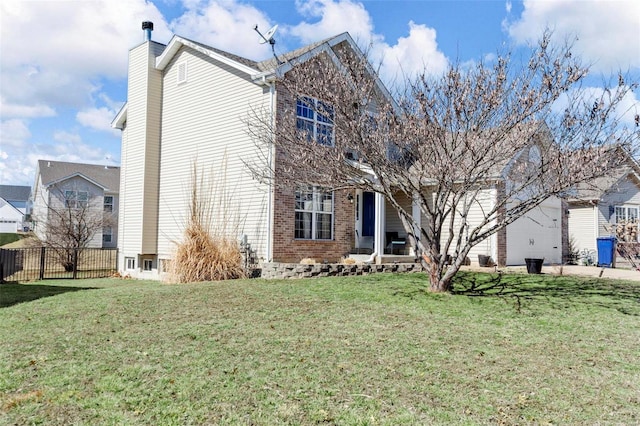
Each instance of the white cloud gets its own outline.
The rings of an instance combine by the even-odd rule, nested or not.
[[[158,35],[168,39],[170,34],[161,14],[154,5],[143,0],[102,0],[80,1],[35,1],[20,0],[0,3],[0,64],[2,68],[1,84],[2,95],[8,103],[25,104],[63,104],[76,106],[88,101],[87,93],[95,86],[95,80],[102,78],[126,78],[127,57],[125,49],[134,46],[143,41],[143,33],[140,26],[142,21],[149,19],[155,22]]]
[[[381,57],[383,66],[381,72],[385,81],[392,81],[397,77],[405,76],[411,77],[424,71],[428,74],[435,75],[444,72],[448,65],[448,59],[438,48],[435,30],[424,25],[420,25],[410,22],[408,36],[399,38],[394,46],[383,44],[374,47],[374,51]]]
[[[505,4],[505,9],[508,15],[511,12],[512,8],[512,4],[510,0],[507,0]]]
[[[24,118],[47,117],[55,116],[56,114],[55,110],[48,106],[43,104],[33,105],[29,105],[9,104],[0,99],[0,116],[7,118]]]
[[[380,42],[383,37],[375,34],[372,19],[362,3],[345,0],[313,0],[303,1],[297,0],[296,5],[298,10],[306,19],[317,20],[313,22],[302,22],[295,26],[289,28],[289,33],[300,39],[303,43],[308,44],[348,31],[354,39],[365,46],[371,43]]]
[[[95,130],[107,132],[112,134],[116,137],[120,135],[120,131],[112,128],[111,123],[117,112],[116,111],[106,107],[101,107],[99,108],[89,108],[79,111],[76,116],[77,121],[83,126]]]
[[[188,10],[177,19],[171,22],[171,27],[176,34],[190,38],[211,46],[249,58],[263,58],[271,52],[259,43],[259,36],[254,30],[255,24],[264,32],[270,28],[270,24],[266,15],[255,7],[230,0],[210,0],[209,2],[195,1],[184,1],[183,4]]]
[[[575,49],[586,63],[593,64],[592,70],[608,72],[640,67],[640,2],[636,0],[605,1],[601,0],[584,1],[566,0],[551,0],[543,1],[525,0],[523,13],[519,20],[506,24],[509,35],[519,43],[523,43],[537,40],[545,28],[549,27],[560,40],[577,37]]]
[[[60,152],[64,152],[65,145],[76,145],[81,143],[82,139],[79,134],[66,131],[58,131],[54,133],[53,138],[55,141],[61,143],[58,145]]]
[[[127,50],[144,41],[141,21],[153,20],[155,28],[153,39],[166,43],[172,35],[164,18],[152,2],[144,0],[100,0],[44,1],[14,0],[0,2],[0,110],[2,121],[0,143],[5,161],[0,162],[0,182],[14,184],[31,184],[36,163],[39,157],[69,161],[99,161],[104,158],[105,151],[82,142],[79,137],[74,141],[60,133],[48,140],[46,138],[53,133],[40,118],[58,116],[57,123],[72,123],[67,116],[73,117],[80,108],[83,112],[78,117],[93,129],[103,127],[97,114],[91,114],[92,108],[102,112],[102,107],[117,109],[104,99],[94,97],[106,82],[125,81],[127,73]],[[32,141],[32,134],[37,135],[38,141]],[[64,130],[69,136],[75,131]]]
[[[25,146],[25,142],[31,135],[26,121],[21,119],[16,119],[15,118],[0,122],[0,145],[3,149],[12,148],[18,150],[22,150]]]
[[[33,174],[27,165],[29,164],[25,159],[31,149],[27,147],[27,142],[31,135],[26,121],[21,119],[11,119],[0,122],[0,146],[3,149],[0,152],[0,184],[17,184],[32,185]]]
[[[369,51],[372,62],[376,65],[381,64],[380,72],[382,78],[388,85],[405,76],[413,76],[417,73],[425,71],[429,74],[436,74],[442,72],[448,64],[447,58],[438,48],[435,30],[422,24],[417,24],[412,21],[408,23],[409,35],[396,39],[394,45],[392,41],[385,41],[383,36],[375,32],[372,19],[362,3],[349,0],[310,0],[306,1],[298,0],[296,4],[298,10],[305,18],[315,22],[302,22],[295,26],[288,28],[288,33],[299,38],[305,43],[310,43],[345,32],[349,33],[364,51]]]

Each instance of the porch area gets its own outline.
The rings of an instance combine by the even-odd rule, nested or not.
[[[382,194],[363,191],[356,191],[355,198],[355,238],[354,245],[350,252],[349,257],[359,263],[380,264],[396,264],[417,263],[412,238],[408,235],[396,211]],[[402,201],[402,207],[407,211],[411,211],[414,219],[420,225],[420,208],[410,199],[406,196]]]

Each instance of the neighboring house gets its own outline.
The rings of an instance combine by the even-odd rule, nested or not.
[[[67,209],[77,210],[85,209],[93,215],[101,215],[105,217],[114,218],[112,224],[97,231],[88,245],[91,248],[116,248],[118,236],[117,230],[120,178],[120,167],[44,160],[39,160],[32,195],[32,224],[34,233],[42,240],[47,239],[47,227],[53,222],[56,212],[63,212]]]
[[[637,242],[637,224],[640,217],[640,166],[632,159],[628,157],[627,164],[611,172],[608,176],[597,179],[587,184],[580,185],[568,201],[568,209],[569,213],[568,226],[569,237],[574,251],[579,252],[583,251],[597,253],[597,238],[615,236],[617,226],[628,225],[626,234],[618,234],[620,240]]]
[[[0,185],[0,233],[14,233],[18,231],[23,231],[28,225],[26,217],[30,212],[30,205],[29,203],[31,188],[27,186],[7,185]]]
[[[319,131],[318,142],[329,141],[333,134],[331,118],[321,117],[304,103],[317,100],[292,100],[280,86],[277,76],[285,75],[293,62],[300,63],[319,55],[327,55],[337,62],[340,49],[358,49],[349,34],[345,33],[283,55],[285,63],[273,59],[255,62],[176,35],[165,45],[151,40],[149,31],[146,41],[130,50],[127,101],[112,122],[112,126],[122,130],[120,197],[118,241],[120,272],[136,277],[159,277],[181,239],[188,220],[195,167],[198,185],[225,203],[224,212],[216,212],[215,217],[228,225],[230,232],[249,245],[261,262],[298,262],[304,258],[333,262],[353,252],[374,253],[374,262],[397,261],[397,255],[412,255],[400,219],[382,195],[369,192],[346,190],[327,192],[315,187],[285,189],[256,181],[246,165],[263,158],[249,132],[247,122],[260,114],[266,122],[277,123],[286,110],[295,108],[299,125]],[[506,231],[474,249],[473,255],[485,252],[505,262],[523,264],[526,256],[544,257],[551,262],[560,262],[562,257],[559,202],[551,202],[514,224]],[[541,225],[542,231],[530,226],[531,221]],[[493,190],[487,202],[494,200],[497,192]],[[388,93],[380,84],[383,95]]]

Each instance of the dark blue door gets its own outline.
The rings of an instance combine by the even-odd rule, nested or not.
[[[363,192],[362,221],[362,237],[369,237],[374,236],[375,220],[375,209],[374,192]]]

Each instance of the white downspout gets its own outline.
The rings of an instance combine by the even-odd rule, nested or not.
[[[266,257],[267,262],[271,262],[273,258],[272,230],[273,214],[273,180],[274,176],[273,169],[273,139],[275,136],[274,130],[272,130],[270,137],[268,151],[268,157],[267,159],[269,172],[268,187],[268,209],[267,213],[268,217],[267,230],[267,238]],[[275,82],[269,83],[270,93],[269,110],[270,108],[271,122],[272,128],[275,129],[275,111],[274,113]]]

